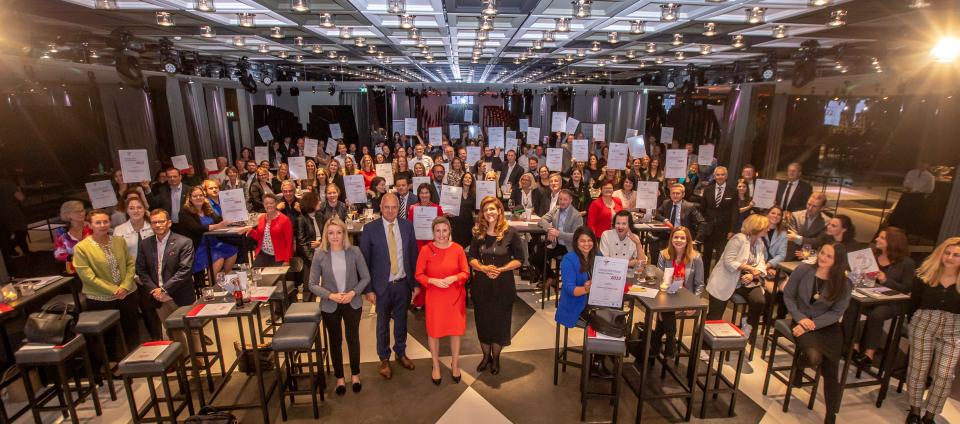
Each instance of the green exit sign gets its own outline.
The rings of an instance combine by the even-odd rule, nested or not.
[[[235,112],[229,111],[228,111],[226,115],[230,118],[234,118],[235,116]]]

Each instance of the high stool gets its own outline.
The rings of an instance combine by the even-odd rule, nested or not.
[[[98,349],[97,355],[104,361],[100,364],[98,371],[108,386],[111,400],[117,400],[113,377],[114,367],[110,366],[110,356],[106,345],[108,340],[106,336],[109,331],[116,339],[121,351],[117,362],[128,354],[123,332],[120,325],[120,314],[118,310],[101,310],[81,312],[75,328],[76,332],[83,335],[90,341],[89,345],[91,350]]]
[[[35,422],[41,423],[40,411],[57,410],[65,417],[69,416],[73,424],[80,424],[76,409],[77,403],[83,402],[88,395],[92,398],[96,415],[102,415],[101,405],[94,382],[92,369],[84,335],[77,335],[70,341],[58,346],[40,345],[28,343],[15,352],[15,359],[21,375],[25,376],[22,380]],[[36,394],[28,376],[31,370],[43,368],[52,367],[56,369],[56,383],[50,388]],[[85,389],[82,384],[79,370],[75,366],[78,361],[82,363],[82,370],[88,383]],[[44,406],[54,398],[59,398],[59,406]],[[75,387],[70,387],[69,374],[73,374]],[[74,401],[73,390],[78,394]]]
[[[184,366],[183,357],[186,349],[181,343],[168,341],[155,341],[144,343],[143,347],[158,346],[165,346],[156,359],[142,361],[133,359],[139,349],[119,363],[119,372],[122,376],[133,423],[150,422],[160,423],[166,420],[177,424],[177,417],[186,407],[190,415],[195,414],[190,393],[189,383]],[[141,409],[137,408],[132,387],[133,378],[145,378],[151,399]],[[175,372],[180,393],[176,395],[172,394],[168,374]],[[160,378],[164,397],[158,398],[154,382],[155,377]],[[161,416],[160,403],[166,403],[169,416]],[[147,417],[152,408],[154,413],[152,418]],[[179,401],[179,405],[175,405],[174,401]]]
[[[558,276],[555,280],[557,283],[557,288],[546,284],[547,279],[546,275],[548,274],[547,267],[552,267],[552,261],[548,259],[545,259],[544,264],[544,275],[540,278],[543,278],[543,290],[541,293],[541,310],[545,309],[546,303],[550,296],[551,291],[557,295],[555,301],[555,307],[557,307],[559,296],[559,288],[560,284],[559,271],[554,268],[554,275]]]
[[[788,412],[789,404],[792,397],[793,382],[798,371],[800,375],[800,387],[811,385],[811,392],[807,408],[813,410],[820,376],[819,368],[811,379],[799,365],[800,356],[796,349],[796,341],[792,333],[789,318],[775,321],[773,333],[769,336],[770,348],[767,371],[764,380],[762,394],[767,394],[771,376],[784,383],[787,387],[783,405],[783,411]],[[778,347],[793,356],[790,366],[775,366],[775,355]],[[781,337],[793,343],[792,345],[781,344]],[[788,376],[782,373],[789,369]]]
[[[580,420],[584,421],[586,417],[587,401],[592,398],[601,399],[608,399],[613,405],[613,413],[612,422],[616,423],[618,417],[620,385],[622,371],[623,359],[626,353],[626,342],[618,340],[606,340],[588,337],[588,332],[584,330],[583,364],[581,366],[581,379],[580,383],[581,401],[581,413]],[[591,377],[589,370],[593,355],[604,355],[612,357],[615,364],[615,370],[612,376],[606,377]],[[588,389],[591,378],[609,381],[611,385],[611,392],[590,392]]]
[[[199,347],[200,351],[191,358],[186,368],[192,370],[195,364],[202,370],[206,371],[206,376],[210,393],[215,389],[211,370],[215,363],[219,363],[221,375],[226,375],[225,366],[223,362],[222,349],[218,323],[216,319],[190,320],[190,331],[186,331],[184,324],[184,315],[194,308],[193,304],[177,308],[164,321],[164,326],[170,339],[186,341],[186,337],[193,337],[193,332],[197,332],[199,336],[196,343]],[[209,350],[203,339],[205,325],[213,323],[215,350]],[[184,355],[189,355],[186,344],[184,350]],[[200,388],[202,391],[202,382],[200,382]],[[202,364],[196,361],[200,359]]]
[[[582,363],[569,360],[568,353],[580,354],[582,359],[583,355],[583,351],[582,347],[568,347],[568,338],[569,328],[557,323],[556,326],[556,338],[555,342],[553,384],[558,385],[558,373],[561,366],[564,373],[566,371],[566,367],[570,366],[578,368],[582,368]],[[582,319],[578,319],[575,327],[585,329],[586,325]],[[563,335],[563,346],[560,345],[561,337],[561,331]]]
[[[317,356],[316,364],[322,363],[320,359],[319,338],[319,324],[310,322],[288,322],[281,325],[277,330],[272,340],[272,347],[275,353],[274,358],[274,364],[277,371],[278,385],[280,389],[279,395],[283,421],[287,420],[286,402],[283,397],[288,394],[292,405],[296,395],[310,395],[312,403],[314,417],[319,419],[319,410],[316,392],[320,391],[320,400],[324,401],[324,394],[325,378],[314,367],[314,352]],[[299,389],[296,384],[297,378],[307,377],[309,381],[309,388]],[[300,363],[298,359],[300,353],[307,354],[307,363]],[[285,371],[281,366],[278,353],[284,353]],[[306,373],[301,372],[303,367],[308,368]]]
[[[685,330],[685,325],[687,321],[693,321],[695,326],[700,312],[691,315],[681,314],[678,311],[675,315],[677,322],[678,334],[676,335],[677,345],[677,349],[674,361],[674,368],[679,367],[680,361],[682,357],[690,357],[691,347],[683,343],[683,337]],[[664,367],[661,371],[661,379],[665,378],[666,374],[666,370]]]
[[[285,313],[284,318],[284,322],[296,323],[299,322],[309,322],[321,324],[322,318],[321,304],[314,302],[299,302],[291,304]],[[330,372],[331,368],[330,359],[328,348],[326,332],[321,330],[321,342],[320,350],[324,364],[325,372]]]
[[[697,378],[697,384],[704,392],[700,415],[701,420],[705,418],[707,400],[712,396],[715,400],[718,394],[728,392],[732,394],[727,415],[729,417],[734,416],[735,407],[745,354],[747,339],[742,333],[739,337],[717,337],[708,331],[703,331],[704,338],[703,349],[709,351],[709,357],[705,377],[702,383]],[[732,383],[722,374],[723,364],[720,360],[726,353],[727,358],[731,352],[738,352],[738,359],[734,379]],[[715,358],[717,367],[713,386],[709,385]],[[721,381],[726,387],[720,388]]]

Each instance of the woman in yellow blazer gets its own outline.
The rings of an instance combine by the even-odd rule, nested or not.
[[[121,325],[128,350],[132,351],[140,342],[138,301],[136,295],[131,295],[137,288],[134,278],[135,274],[135,260],[128,253],[123,237],[111,236],[111,226],[110,215],[102,210],[94,210],[87,215],[87,222],[92,230],[92,235],[79,242],[74,249],[73,264],[82,283],[82,292],[87,299],[85,310],[89,311],[102,310],[119,310],[121,317]]]

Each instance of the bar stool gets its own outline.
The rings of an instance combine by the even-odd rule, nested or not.
[[[114,358],[118,361],[128,354],[123,332],[120,325],[120,314],[118,310],[101,310],[81,312],[75,328],[76,332],[83,335],[90,341],[89,345],[91,350],[99,350],[97,354],[103,362],[97,371],[101,373],[101,378],[107,383],[111,400],[117,400],[114,384],[113,375],[114,368],[110,364],[110,356],[106,345],[108,339],[105,337],[109,331],[115,337],[119,346],[120,358]]]
[[[581,355],[581,361],[583,358],[583,351],[582,347],[568,347],[568,337],[569,329],[557,322],[556,327],[556,337],[555,342],[553,384],[558,385],[558,373],[561,366],[564,373],[566,371],[566,367],[569,366],[578,368],[582,368],[582,363],[569,360],[567,355],[572,352],[573,353]],[[574,327],[586,330],[586,323],[579,317]],[[560,345],[561,337],[561,331],[563,334],[563,346]]]
[[[199,334],[196,345],[201,349],[190,361],[186,368],[192,370],[195,365],[205,372],[210,393],[215,389],[211,370],[215,363],[219,363],[221,375],[226,375],[225,367],[222,354],[222,346],[217,319],[190,320],[190,332],[185,330],[183,316],[195,307],[192,305],[179,307],[164,320],[164,326],[170,339],[186,341],[186,337],[193,337],[193,331]],[[204,329],[211,322],[213,326],[215,350],[209,350],[207,346],[203,341]],[[184,356],[190,354],[185,350]],[[203,361],[202,366],[197,360]],[[202,391],[202,381],[199,387]]]
[[[70,341],[58,346],[40,345],[28,343],[15,352],[15,360],[22,376],[28,376],[31,370],[47,367],[56,368],[56,383],[48,389],[36,394],[28,377],[22,378],[23,383],[35,422],[41,423],[40,411],[60,410],[64,417],[68,416],[74,424],[80,424],[76,409],[77,403],[82,403],[88,395],[92,398],[96,415],[102,415],[101,405],[93,379],[93,373],[84,335],[77,335]],[[84,372],[88,383],[85,389],[82,385],[80,371]],[[59,406],[45,406],[54,398],[59,398]],[[73,375],[75,387],[70,387],[68,368]],[[78,370],[74,364],[78,361],[82,363],[82,369]],[[73,390],[78,394],[74,401]]]
[[[620,385],[622,371],[623,359],[626,353],[626,342],[618,340],[606,340],[588,337],[588,332],[584,330],[583,364],[581,366],[581,379],[580,383],[581,399],[581,413],[580,420],[585,421],[586,417],[587,401],[592,398],[599,399],[608,399],[613,405],[613,415],[612,422],[616,423],[618,417]],[[615,364],[615,370],[612,376],[606,377],[591,377],[589,370],[593,355],[603,355],[612,357]],[[587,389],[592,378],[609,381],[611,385],[611,392],[591,392]]]
[[[298,257],[292,257],[287,272],[284,277],[277,282],[278,289],[273,291],[270,296],[268,303],[270,317],[269,322],[266,326],[262,326],[262,321],[258,319],[257,323],[259,327],[260,342],[263,343],[265,337],[273,337],[277,329],[284,321],[287,309],[294,303],[298,290],[296,282],[302,280],[303,266],[303,260]]]
[[[767,394],[771,376],[784,383],[787,387],[783,405],[783,411],[788,412],[789,404],[792,397],[793,382],[796,378],[796,373],[800,372],[800,387],[811,386],[811,392],[807,407],[812,410],[815,402],[820,376],[819,367],[812,379],[800,366],[800,356],[796,349],[795,340],[790,325],[792,320],[782,319],[774,322],[774,332],[769,336],[770,342],[770,348],[767,371],[764,380],[762,394]],[[792,356],[791,364],[787,366],[775,366],[775,355],[778,347]],[[784,344],[779,340],[781,337],[790,341],[791,345]],[[788,376],[782,373],[789,369]]]
[[[322,363],[320,359],[319,338],[319,327],[316,323],[308,322],[288,322],[281,325],[277,330],[272,340],[272,347],[275,353],[274,360],[280,392],[281,411],[283,420],[287,421],[287,413],[285,395],[289,395],[292,405],[296,395],[311,395],[314,418],[319,418],[319,410],[316,392],[320,391],[320,400],[324,401],[324,394],[325,378],[314,367],[314,352],[317,356],[317,363]],[[296,388],[296,380],[303,377],[309,378],[309,388],[301,389]],[[307,354],[307,363],[300,363],[298,359],[300,353]],[[284,354],[285,369],[281,368],[279,357],[280,352]],[[307,370],[306,374],[301,371],[304,366]]]
[[[322,326],[322,313],[320,304],[315,302],[299,302],[291,304],[285,313],[284,318],[284,322],[294,323],[303,322],[311,322]],[[330,358],[328,350],[327,337],[326,332],[321,328],[320,350],[324,364],[324,372],[330,373],[331,369]]]
[[[716,400],[719,393],[731,393],[731,397],[727,417],[734,416],[739,384],[743,366],[747,341],[746,336],[742,334],[738,337],[717,337],[708,331],[703,331],[704,338],[703,349],[708,350],[709,357],[705,377],[702,383],[698,378],[696,383],[704,392],[700,415],[701,420],[705,418],[707,400],[712,396]],[[723,363],[719,360],[726,355],[728,357],[731,352],[738,352],[738,359],[733,383],[723,376]],[[714,385],[710,386],[710,380],[715,358],[717,367],[714,377]],[[721,381],[726,387],[720,388]],[[720,323],[721,321],[708,323]]]
[[[683,337],[685,330],[685,325],[687,321],[693,321],[695,326],[700,313],[697,313],[690,315],[675,313],[678,326],[678,334],[676,335],[677,345],[677,349],[674,361],[674,368],[678,367],[682,357],[689,357],[690,355],[691,347],[683,343]],[[661,371],[661,379],[665,378],[666,374],[666,370],[664,367]]]
[[[186,408],[191,416],[195,414],[190,393],[189,383],[184,366],[183,357],[186,349],[181,343],[168,341],[155,341],[142,344],[144,347],[164,345],[164,349],[155,359],[147,361],[135,361],[130,359],[137,354],[137,350],[119,363],[119,372],[122,376],[129,406],[134,424],[145,422],[155,422],[160,423],[166,420],[177,424],[177,416]],[[151,399],[141,409],[137,408],[132,387],[133,378],[145,378]],[[174,372],[180,392],[176,395],[172,394],[168,374]],[[154,382],[155,377],[160,377],[163,394],[163,398],[158,398]],[[166,403],[169,416],[162,416],[160,408],[160,403]],[[147,417],[151,409],[154,413],[152,418]],[[179,401],[179,405],[175,405],[174,401]]]
[[[559,299],[559,291],[561,282],[559,276],[560,274],[558,268],[558,264],[555,268],[554,265],[557,261],[544,258],[544,275],[542,276],[544,284],[541,294],[541,310],[545,309],[546,302],[550,297],[551,290],[556,295],[555,302],[555,308],[557,307]],[[557,288],[546,284],[546,276],[548,273],[547,267],[552,267],[556,276]]]

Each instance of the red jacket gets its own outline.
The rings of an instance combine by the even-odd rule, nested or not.
[[[291,222],[287,216],[278,212],[277,216],[273,220],[270,227],[270,233],[275,254],[276,261],[281,262],[288,262],[292,256],[294,251],[293,236],[293,227]],[[248,235],[257,241],[257,247],[254,253],[259,254],[261,250],[266,222],[266,214],[262,214],[259,219],[256,227]]]
[[[601,234],[605,231],[612,228],[613,216],[623,209],[622,203],[619,198],[612,198],[614,205],[613,211],[604,204],[602,197],[599,197],[590,204],[587,214],[587,221],[586,225],[593,230],[594,234]],[[598,240],[600,236],[597,236]]]

